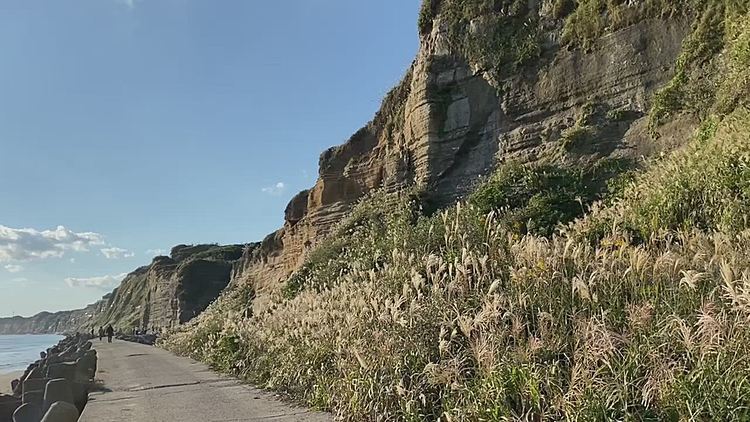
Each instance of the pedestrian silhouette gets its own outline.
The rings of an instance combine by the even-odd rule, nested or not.
[[[114,330],[111,324],[109,324],[106,329],[106,334],[108,339],[108,343],[111,343],[114,335]]]

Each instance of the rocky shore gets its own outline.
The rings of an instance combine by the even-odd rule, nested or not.
[[[20,378],[13,380],[11,384],[12,395],[0,394],[0,422],[76,422],[88,401],[88,395],[93,385],[97,367],[97,352],[92,349],[92,344],[87,336],[77,335],[68,337],[40,354],[41,358],[29,366]]]

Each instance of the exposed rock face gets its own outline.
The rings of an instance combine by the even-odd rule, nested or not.
[[[420,188],[432,204],[440,206],[464,197],[481,178],[489,174],[506,160],[530,161],[552,160],[569,165],[587,164],[606,157],[637,157],[662,151],[671,141],[667,132],[657,144],[648,134],[646,116],[654,92],[672,77],[675,62],[691,26],[688,20],[646,20],[600,38],[591,49],[569,49],[558,45],[559,27],[549,29],[543,55],[538,64],[498,81],[494,73],[478,69],[452,47],[439,16],[433,23],[431,32],[422,36],[419,54],[404,79],[385,100],[375,119],[340,146],[329,149],[321,155],[319,177],[314,187],[294,197],[287,208],[285,226],[264,241],[262,247],[244,255],[232,282],[253,281],[259,294],[258,304],[263,307],[262,292],[274,291],[288,275],[302,264],[307,252],[321,240],[359,198],[376,188],[395,190],[412,184]],[[562,154],[563,132],[575,126],[584,113],[592,113],[598,124],[589,141]]]
[[[223,246],[209,245],[186,246],[182,245],[173,248],[169,257],[165,256],[155,257],[151,265],[140,268],[127,276],[109,299],[108,304],[105,311],[95,316],[93,325],[117,321],[120,325],[129,326],[164,328],[178,325],[188,321],[201,312],[216,298],[229,282],[233,264],[241,257],[244,247],[240,245]]]
[[[285,209],[285,220],[288,224],[293,226],[303,218],[307,212],[307,209],[309,197],[309,190],[305,190],[294,196]]]
[[[285,210],[285,225],[258,244],[216,260],[203,256],[211,247],[176,247],[171,257],[159,257],[151,264],[128,275],[121,287],[89,313],[95,314],[94,325],[113,320],[135,325],[167,327],[187,321],[203,309],[231,279],[232,284],[252,282],[256,290],[255,306],[263,307],[270,292],[276,291],[288,275],[303,264],[308,252],[323,239],[358,199],[374,189],[396,190],[413,185],[423,192],[427,205],[442,206],[464,197],[479,181],[508,159],[526,162],[545,160],[571,166],[586,165],[608,157],[640,157],[672,148],[691,126],[689,121],[663,133],[658,142],[648,134],[646,116],[653,94],[672,77],[677,56],[690,29],[690,20],[677,18],[647,19],[599,38],[589,48],[570,48],[560,44],[561,20],[548,17],[553,1],[529,1],[527,6],[540,16],[543,44],[541,58],[515,72],[499,72],[472,62],[450,38],[450,28],[439,14],[421,37],[419,53],[401,83],[387,96],[375,118],[343,144],[321,153],[318,179],[313,187],[294,196]],[[584,143],[574,143],[565,135],[586,119],[596,123]],[[69,317],[40,316],[37,323],[14,321],[12,326],[61,327]],[[469,31],[481,33],[487,20],[481,16],[471,21]]]
[[[67,332],[96,327],[110,323],[120,328],[139,327],[171,327],[188,321],[201,312],[214,300],[229,283],[234,263],[241,257],[246,247],[242,245],[220,246],[212,245],[180,246],[173,247],[170,256],[155,257],[151,264],[137,269],[127,276],[118,288],[98,302],[80,310],[52,313],[42,313],[30,318],[19,317],[0,319],[0,334],[21,333],[44,333]]]

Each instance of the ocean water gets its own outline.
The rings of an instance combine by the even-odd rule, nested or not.
[[[31,363],[39,359],[39,353],[56,344],[63,338],[63,336],[53,335],[0,335],[0,373],[7,373],[25,369]]]

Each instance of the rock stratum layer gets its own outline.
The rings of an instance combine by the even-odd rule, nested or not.
[[[253,245],[232,245],[228,246],[206,245],[187,246],[179,245],[172,249],[170,256],[157,256],[151,264],[137,269],[126,276],[119,287],[97,302],[82,309],[52,313],[43,312],[30,318],[17,317],[0,319],[0,334],[33,333],[59,333],[90,329],[111,323],[117,327],[124,329],[132,327],[163,328],[172,327],[188,321],[201,312],[214,300],[229,283],[233,267],[245,250]]]
[[[255,306],[264,306],[264,298],[279,290],[286,278],[303,264],[308,253],[333,229],[355,202],[376,189],[392,191],[415,186],[430,207],[441,207],[464,197],[483,178],[508,161],[550,161],[569,166],[590,165],[605,158],[629,158],[647,156],[674,148],[694,127],[690,120],[664,129],[657,141],[649,131],[648,113],[655,92],[672,78],[684,40],[690,33],[692,20],[686,13],[643,19],[597,35],[586,45],[563,42],[565,20],[555,16],[554,1],[498,2],[491,9],[463,18],[463,34],[472,39],[494,40],[492,21],[519,25],[519,32],[533,24],[534,53],[531,58],[486,62],[494,53],[485,46],[478,49],[456,38],[456,23],[444,1],[427,2],[433,13],[420,24],[420,51],[399,85],[388,94],[375,118],[344,143],[320,154],[319,176],[313,187],[296,195],[286,208],[284,226],[253,247],[235,247],[230,255],[217,260],[183,257],[192,248],[181,248],[130,274],[115,292],[83,310],[54,314],[41,314],[31,319],[0,320],[0,332],[57,332],[112,320],[123,325],[168,327],[185,322],[202,310],[228,284],[251,283],[256,293]],[[597,120],[596,130],[582,143],[572,143],[570,134],[582,121],[593,118]],[[508,48],[517,49],[515,36],[511,31]],[[637,0],[631,7],[641,7]]]
[[[478,182],[507,161],[553,161],[569,166],[589,165],[606,158],[632,158],[652,155],[675,147],[694,126],[690,122],[664,131],[657,141],[650,134],[647,114],[656,91],[672,78],[683,41],[690,31],[690,18],[648,19],[599,37],[590,48],[567,48],[560,45],[561,23],[548,18],[548,29],[541,32],[542,52],[537,61],[506,76],[494,69],[483,69],[456,46],[444,19],[438,14],[428,32],[422,34],[419,52],[403,80],[385,99],[375,118],[342,145],[328,149],[321,155],[318,180],[311,189],[300,193],[288,204],[284,227],[267,237],[260,248],[244,255],[235,275],[235,282],[251,281],[259,295],[257,304],[262,307],[262,294],[276,291],[291,273],[302,265],[308,253],[363,195],[377,189],[392,191],[414,185],[432,208],[444,206],[466,196]],[[565,133],[573,129],[587,113],[597,114],[599,121],[595,134],[582,146],[575,146],[564,153]],[[551,2],[532,6],[543,22]],[[470,21],[472,30],[481,31],[482,15]]]

